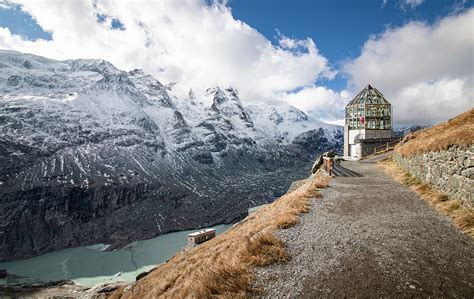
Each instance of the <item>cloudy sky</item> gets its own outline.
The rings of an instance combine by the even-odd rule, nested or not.
[[[397,124],[431,124],[446,120],[474,106],[474,14],[473,1],[449,0],[399,0],[361,1],[261,0],[235,0],[215,2],[211,0],[149,0],[145,1],[77,0],[0,0],[0,48],[32,53],[56,59],[87,58],[103,58],[125,70],[141,68],[164,83],[177,82],[175,89],[176,94],[185,94],[191,88],[197,90],[216,85],[237,87],[244,103],[285,101],[327,122],[338,123],[343,117],[343,107],[359,90],[369,83],[378,88],[394,106],[394,119]]]

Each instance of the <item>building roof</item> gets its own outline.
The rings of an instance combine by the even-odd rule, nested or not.
[[[380,91],[368,84],[354,99],[347,104],[347,106],[357,105],[362,104],[362,105],[369,104],[390,105],[390,104],[384,97]]]

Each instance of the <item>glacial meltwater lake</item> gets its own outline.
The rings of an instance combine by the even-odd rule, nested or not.
[[[109,252],[103,250],[107,247],[102,244],[66,249],[48,253],[32,258],[12,262],[0,263],[0,269],[5,269],[9,274],[17,276],[0,279],[0,284],[14,284],[18,283],[27,284],[37,282],[47,282],[67,279],[72,280],[81,285],[90,286],[105,282],[122,281],[135,281],[136,276],[143,272],[148,271],[169,258],[181,249],[187,243],[187,234],[196,230],[169,233],[147,240],[133,242],[125,247]],[[213,227],[218,235],[228,229],[232,225],[218,225]]]

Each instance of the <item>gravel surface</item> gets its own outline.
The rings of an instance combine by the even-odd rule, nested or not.
[[[312,201],[312,212],[302,215],[300,224],[286,230],[281,230],[276,233],[286,244],[292,258],[290,262],[257,269],[257,285],[263,286],[268,297],[417,297],[449,297],[474,298],[474,241],[456,229],[447,217],[441,215],[409,189],[396,182],[385,174],[375,163],[380,157],[360,162],[342,162],[342,166],[362,175],[361,177],[337,177],[331,180],[329,188],[322,190],[323,198]]]

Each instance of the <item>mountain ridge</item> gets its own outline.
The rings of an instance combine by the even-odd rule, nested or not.
[[[177,98],[171,89],[141,70],[121,71],[105,60],[72,60],[58,61],[29,54],[0,50],[0,163],[0,220],[0,260],[23,258],[62,248],[95,243],[106,243],[118,246],[174,230],[202,227],[242,218],[249,207],[269,202],[284,192],[290,182],[306,175],[304,166],[319,152],[341,148],[342,136],[340,128],[322,124],[292,106],[245,106],[234,88],[209,88],[202,99],[190,90],[188,98]],[[239,192],[241,186],[246,186],[247,191]],[[202,102],[212,103],[209,107]]]

